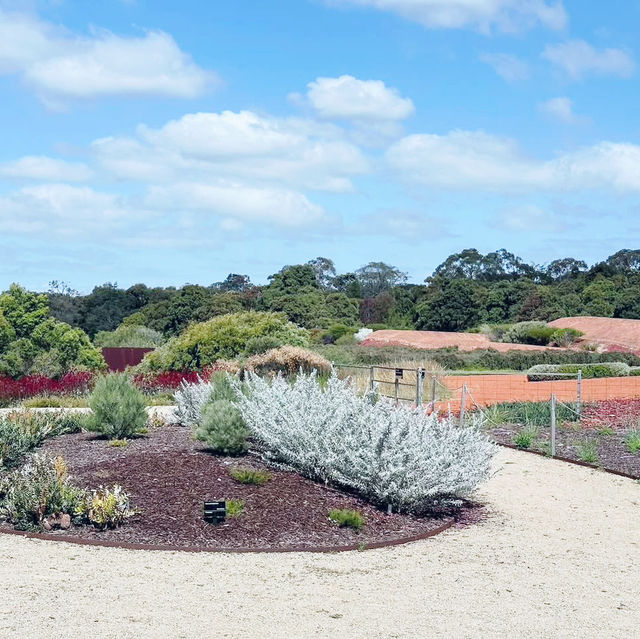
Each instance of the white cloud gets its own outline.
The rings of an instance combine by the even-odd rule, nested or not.
[[[320,117],[328,119],[340,119],[360,121],[392,121],[405,119],[413,114],[415,109],[411,99],[401,97],[397,89],[387,87],[384,82],[377,80],[360,80],[350,75],[343,75],[336,78],[320,77],[308,84],[308,91],[306,97],[309,103]]]
[[[332,125],[321,125],[309,120],[261,116],[249,111],[235,112],[225,111],[221,113],[202,113],[188,114],[157,129],[139,126],[137,138],[108,138],[97,140],[91,147],[102,167],[121,179],[151,181],[200,181],[223,178],[238,181],[258,181],[303,188],[340,192],[352,190],[351,176],[369,172],[369,163],[358,147],[346,140],[344,131]]]
[[[7,232],[32,233],[54,236],[74,236],[84,233],[89,234],[97,230],[110,232],[124,225],[137,221],[144,217],[144,213],[138,209],[128,207],[120,197],[114,194],[98,192],[88,187],[77,187],[62,183],[56,183],[23,188],[6,196],[0,196],[0,230]]]
[[[539,107],[542,112],[554,119],[565,124],[578,124],[587,121],[587,118],[577,115],[573,112],[573,103],[568,97],[556,97],[541,103]]]
[[[632,75],[635,69],[635,62],[628,53],[620,49],[611,48],[597,49],[582,40],[572,40],[556,45],[547,45],[542,53],[543,57],[562,70],[573,79],[579,79],[588,74],[609,75],[616,75],[622,77],[628,77]]]
[[[640,146],[624,143],[604,142],[546,160],[529,158],[522,154],[513,140],[493,136],[481,131],[453,131],[446,135],[418,134],[405,137],[390,147],[387,153],[387,160],[391,168],[408,183],[436,188],[503,192],[545,190],[550,191],[570,191],[598,189],[640,192]]]
[[[543,0],[329,0],[334,4],[370,7],[380,10],[389,11],[419,23],[428,28],[471,28],[486,32],[496,29],[507,32],[534,26],[538,24],[553,29],[561,29],[566,25],[567,15],[561,2],[547,2]]]
[[[492,220],[491,225],[495,228],[512,232],[556,232],[561,230],[566,227],[554,214],[535,205],[525,204],[524,205],[508,207],[504,209]]]
[[[69,162],[44,156],[25,156],[13,162],[0,164],[0,175],[8,178],[47,181],[80,182],[89,180],[94,174],[85,163]]]
[[[509,82],[521,81],[529,78],[529,68],[528,64],[517,57],[509,54],[501,53],[485,53],[480,56],[481,61],[486,63],[493,67],[496,72],[502,77]]]
[[[118,95],[133,96],[161,96],[181,98],[193,98],[201,95],[218,80],[216,75],[200,68],[178,46],[169,34],[152,30],[139,37],[121,37],[107,31],[97,31],[89,37],[75,35],[33,17],[22,14],[8,13],[0,11],[0,73],[19,74],[27,85],[31,87],[45,103],[58,108],[73,99],[87,99]]]
[[[146,205],[155,210],[165,208],[175,211],[198,211],[223,216],[224,227],[228,228],[231,220],[235,220],[238,228],[238,222],[273,223],[279,226],[296,227],[317,222],[325,215],[322,207],[314,204],[304,195],[298,192],[279,188],[267,187],[258,188],[239,183],[215,184],[186,182],[167,186],[153,186],[146,198]]]

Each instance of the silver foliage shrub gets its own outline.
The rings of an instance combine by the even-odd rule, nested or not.
[[[183,380],[180,385],[179,389],[175,392],[174,397],[176,404],[175,415],[177,420],[181,425],[191,427],[198,426],[201,420],[203,408],[210,399],[214,389],[214,385],[199,378],[197,383],[190,383]]]
[[[314,375],[300,373],[292,384],[280,376],[270,381],[251,374],[244,394],[236,381],[238,403],[247,425],[257,440],[266,460],[291,468],[312,479],[338,484],[355,490],[374,504],[391,507],[397,511],[418,513],[433,505],[451,503],[472,493],[489,474],[491,461],[496,448],[481,431],[478,423],[459,428],[453,419],[443,419],[409,407],[395,407],[389,400],[357,395],[347,380],[340,380],[333,374],[323,389]]]

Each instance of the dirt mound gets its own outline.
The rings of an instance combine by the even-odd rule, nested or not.
[[[636,352],[640,352],[640,320],[596,317],[584,316],[586,317],[568,317],[555,320],[549,325],[559,328],[574,328],[581,331],[585,334],[581,339],[581,343],[594,343],[606,350],[613,351],[618,350]]]
[[[494,349],[501,352],[506,352],[510,350],[544,350],[548,347],[528,345],[492,342],[484,334],[426,331],[398,330],[380,330],[373,333],[360,344],[367,346],[393,346],[426,349],[435,349],[451,347],[457,347],[461,351],[471,351],[481,349]]]

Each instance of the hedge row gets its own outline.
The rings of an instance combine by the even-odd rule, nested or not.
[[[579,371],[582,371],[582,378],[586,379],[593,378],[620,377],[626,377],[632,375],[640,375],[640,367],[631,367],[627,364],[623,362],[605,362],[599,363],[561,364],[557,365],[545,364],[533,366],[527,372],[529,381],[548,381],[556,379],[576,379]]]

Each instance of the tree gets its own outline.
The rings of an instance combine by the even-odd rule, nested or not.
[[[480,320],[483,307],[481,300],[481,289],[473,281],[458,279],[444,284],[416,306],[416,313],[415,324],[417,329],[440,331],[463,331],[476,325]]]
[[[306,263],[312,267],[315,273],[317,281],[320,287],[326,290],[332,289],[333,281],[336,276],[336,271],[334,263],[330,258],[318,257]]]
[[[118,287],[116,283],[106,283],[101,286],[96,286],[90,295],[84,297],[81,312],[81,326],[92,338],[98,331],[112,331],[121,323],[123,319],[132,313],[137,309],[135,298]]]
[[[527,277],[538,280],[541,272],[534,266],[528,264],[519,257],[503,249],[483,255],[476,249],[471,248],[450,256],[441,264],[437,267],[431,277],[427,278],[427,282],[437,278],[449,280],[460,279],[468,279],[486,282],[491,282],[506,279],[516,279],[522,277]]]
[[[13,329],[17,338],[29,338],[35,327],[45,320],[49,315],[48,297],[44,294],[31,293],[14,282],[7,291],[0,296],[0,310]]]
[[[407,278],[407,274],[394,267],[382,262],[371,262],[356,271],[356,276],[361,286],[362,295],[366,297],[374,297],[397,286],[406,282]]]
[[[362,297],[362,288],[357,276],[355,273],[344,273],[346,274],[337,275],[333,280],[333,287],[336,291],[345,293],[349,298],[358,298]]]
[[[612,267],[617,273],[634,272],[640,270],[640,249],[635,250],[627,249],[622,249],[606,259],[605,263]]]
[[[211,288],[224,292],[243,292],[252,287],[249,276],[240,274],[230,273],[223,281],[213,284]]]
[[[581,273],[586,271],[587,266],[586,262],[569,257],[555,260],[549,263],[544,270],[545,274],[552,280],[558,281],[576,277]]]
[[[314,268],[308,264],[303,265],[295,265],[285,267],[277,273],[269,276],[270,284],[265,290],[265,295],[268,291],[272,294],[294,294],[301,289],[306,287],[315,288],[320,288]]]
[[[360,320],[364,325],[375,324],[381,324],[386,323],[394,303],[394,299],[390,292],[383,292],[375,297],[362,300],[360,304]]]

